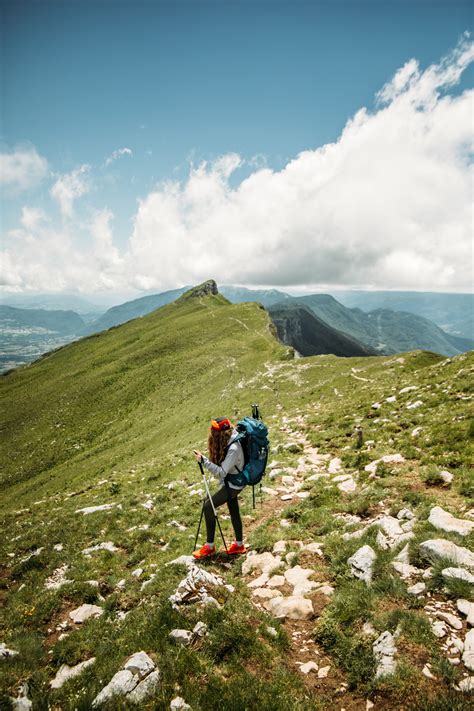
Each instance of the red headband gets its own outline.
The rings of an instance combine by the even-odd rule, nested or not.
[[[220,431],[230,429],[232,426],[231,422],[226,418],[219,418],[211,421],[211,429]]]

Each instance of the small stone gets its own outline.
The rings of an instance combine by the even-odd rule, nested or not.
[[[342,466],[342,462],[340,458],[336,457],[332,459],[331,459],[328,466],[328,472],[331,474],[335,474],[340,471]]]
[[[474,676],[470,676],[472,677],[467,677],[465,678],[459,683],[458,688],[461,692],[468,693],[474,691]]]
[[[403,508],[398,512],[397,517],[400,520],[405,519],[409,520],[415,518],[414,514],[408,509],[407,508]]]
[[[103,613],[103,609],[95,605],[91,604],[83,604],[83,605],[69,613],[69,617],[77,624],[81,624],[92,617],[100,617]]]
[[[124,696],[131,692],[136,686],[139,680],[139,676],[134,676],[130,670],[121,670],[113,676],[111,680],[99,693],[94,699],[92,703],[92,707],[96,707],[111,700],[115,696]]]
[[[433,563],[443,559],[447,559],[460,566],[474,569],[474,554],[466,548],[457,545],[452,542],[445,539],[432,539],[424,541],[420,545],[420,551],[423,556]]]
[[[208,634],[208,628],[206,624],[201,621],[198,621],[194,627],[192,631],[193,635],[198,638],[202,638]]]
[[[259,554],[251,551],[247,556],[242,567],[242,574],[247,575],[254,569],[260,570],[263,573],[271,574],[274,570],[280,567],[282,562],[280,556],[274,556],[271,552],[266,552]]]
[[[277,590],[271,590],[267,588],[257,588],[252,591],[252,595],[264,599],[270,599],[281,596],[283,594]]]
[[[348,563],[351,567],[351,571],[353,576],[365,581],[367,584],[371,583],[373,566],[376,556],[375,552],[369,545],[365,545],[360,548],[348,559]]]
[[[364,636],[375,636],[377,633],[375,629],[372,624],[373,623],[367,622],[365,623],[364,623],[362,628],[362,632]]]
[[[427,678],[432,679],[436,679],[436,677],[431,672],[429,664],[425,664],[424,668],[423,666],[422,672]]]
[[[139,704],[143,702],[155,692],[158,686],[160,679],[160,673],[158,670],[154,670],[141,680],[137,685],[127,696],[127,701],[135,704]]]
[[[440,530],[457,533],[462,536],[466,536],[474,530],[474,522],[456,518],[439,506],[435,506],[431,510],[428,520],[431,525]]]
[[[273,638],[277,638],[278,634],[277,630],[275,628],[267,625],[265,629],[268,635]]]
[[[330,668],[330,666],[327,666],[319,668],[318,673],[318,678],[326,678],[328,675]]]
[[[446,568],[441,571],[441,575],[445,578],[453,578],[465,581],[469,583],[474,584],[474,576],[463,568],[459,568],[449,567],[451,568]]]
[[[367,699],[366,702],[366,711],[370,711],[374,706],[374,703]]]
[[[294,596],[288,597],[279,597],[269,600],[265,605],[266,609],[277,618],[282,619],[288,618],[291,619],[310,619],[314,613],[312,602],[306,598]]]
[[[257,588],[262,587],[268,582],[270,577],[268,573],[262,573],[261,575],[247,584],[247,587],[252,588]]]
[[[19,655],[18,651],[11,649],[8,648],[5,643],[0,643],[0,658],[9,658]]]
[[[446,621],[453,629],[459,630],[463,627],[462,623],[454,614],[437,611],[436,616],[442,619]]]
[[[396,668],[396,664],[394,658],[396,652],[396,648],[394,636],[388,631],[385,631],[377,638],[373,644],[373,651],[377,666],[375,675],[377,679],[394,673]]]
[[[314,542],[311,543],[303,545],[302,550],[310,552],[322,557],[323,553],[321,549],[323,545],[322,543]]]
[[[274,576],[273,576],[268,580],[267,587],[272,588],[278,587],[282,587],[285,583],[286,581],[284,576],[280,575],[276,575]]]
[[[417,437],[419,435],[423,428],[420,426],[415,428],[414,428],[411,433],[412,438],[413,437]]]
[[[299,669],[302,673],[307,674],[313,671],[317,672],[318,670],[318,666],[314,661],[310,661],[301,665]]]
[[[451,473],[447,471],[443,470],[444,471],[439,472],[439,475],[443,481],[447,484],[449,484],[453,481],[454,477],[455,476]]]
[[[286,551],[287,543],[285,540],[280,540],[275,543],[273,547],[273,553],[278,554],[284,553]]]
[[[103,504],[103,505],[88,507],[76,510],[75,513],[82,513],[83,515],[87,515],[100,511],[106,511],[111,509],[115,507],[115,504]]]
[[[141,678],[143,678],[155,668],[155,664],[145,651],[141,651],[128,658],[123,666],[124,670],[129,670],[132,674],[137,675]]]
[[[185,702],[183,698],[179,697],[176,697],[171,701],[170,706],[171,711],[191,711],[191,706]]]
[[[409,594],[418,595],[422,594],[425,590],[426,588],[426,584],[422,582],[419,582],[407,588],[407,591]]]
[[[432,630],[435,636],[440,639],[447,635],[446,634],[447,629],[445,623],[441,621],[436,621],[431,623]]]
[[[458,609],[461,613],[467,617],[467,622],[469,626],[474,626],[474,603],[464,599],[458,599],[456,603]]]
[[[287,519],[281,519],[279,525],[283,528],[288,528],[292,526],[291,521],[290,521]]]
[[[169,636],[174,642],[183,646],[187,646],[191,643],[193,636],[191,632],[187,630],[183,629],[173,629],[169,634]]]
[[[95,662],[95,657],[70,667],[66,664],[61,665],[54,679],[50,683],[51,688],[58,689],[62,687],[67,681],[80,675],[84,669],[91,665]]]
[[[133,577],[138,578],[144,573],[143,568],[136,568],[131,574]]]
[[[474,629],[471,629],[466,635],[464,642],[464,652],[462,658],[464,664],[470,671],[474,671]]]

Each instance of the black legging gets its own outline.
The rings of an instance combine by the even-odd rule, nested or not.
[[[229,512],[231,517],[231,521],[235,532],[236,541],[242,541],[243,530],[242,527],[242,522],[239,509],[238,496],[241,490],[237,490],[224,486],[211,497],[215,508],[220,506],[227,502]],[[213,509],[210,501],[207,497],[204,503],[204,514],[206,523],[207,535],[207,541],[210,543],[214,542],[216,523]]]

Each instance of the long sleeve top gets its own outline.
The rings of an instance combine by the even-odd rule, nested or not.
[[[245,463],[243,450],[240,441],[233,441],[237,434],[235,430],[229,444],[226,456],[220,465],[215,464],[203,455],[202,463],[210,473],[220,481],[221,485],[224,485],[224,480],[227,474],[234,474],[242,471]],[[244,487],[236,486],[229,482],[228,485],[230,488],[239,490]]]

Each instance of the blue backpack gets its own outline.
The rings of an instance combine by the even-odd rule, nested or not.
[[[244,454],[244,467],[242,471],[236,474],[228,474],[226,478],[228,482],[240,487],[250,484],[254,486],[260,482],[265,472],[269,450],[268,430],[263,421],[254,417],[246,417],[238,422],[236,427],[238,434],[234,441],[240,441]]]

